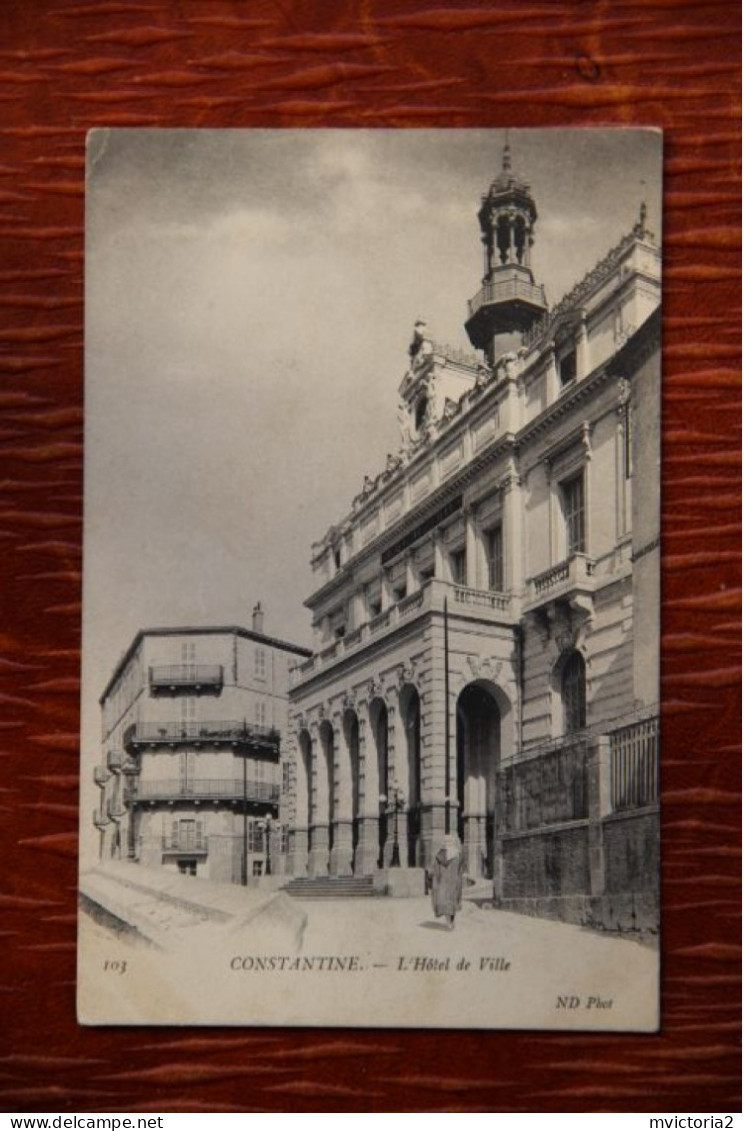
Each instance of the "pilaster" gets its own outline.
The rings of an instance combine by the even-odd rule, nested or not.
[[[288,833],[288,872],[294,876],[306,876],[308,871],[308,861],[309,831],[307,827],[293,826]]]
[[[332,816],[332,831],[329,869],[331,874],[340,876],[352,874],[353,836],[353,829],[351,808],[352,802],[352,792],[350,756],[340,713],[335,713],[333,717],[332,782],[333,797],[330,809]]]
[[[547,404],[549,405],[556,401],[560,394],[560,385],[556,360],[555,343],[551,341],[548,345],[548,361],[546,373],[547,393]]]
[[[465,584],[470,588],[477,588],[477,580],[478,537],[474,507],[470,506],[464,509],[465,531],[466,571]]]
[[[586,318],[586,310],[581,310],[581,319],[577,330],[576,343],[576,352],[577,380],[581,380],[587,376],[591,371],[590,349]]]

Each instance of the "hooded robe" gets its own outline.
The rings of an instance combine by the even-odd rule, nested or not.
[[[462,904],[463,873],[464,863],[458,837],[447,836],[435,857],[432,868],[432,902],[434,913],[437,917],[442,916],[453,917]]]

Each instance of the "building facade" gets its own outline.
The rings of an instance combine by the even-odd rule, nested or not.
[[[252,630],[236,627],[152,629],[139,632],[115,669],[101,697],[104,761],[93,772],[101,797],[93,819],[99,831],[101,859],[125,859],[222,882],[245,883],[255,876],[285,871],[286,856],[288,759],[286,743],[289,667],[308,651],[264,634],[263,613],[259,605],[254,608]]]
[[[365,874],[395,867],[428,868],[446,830],[460,833],[470,878],[492,880],[496,902],[514,909],[606,925],[655,920],[658,843],[657,748],[658,744],[660,251],[647,227],[645,206],[626,236],[551,310],[529,264],[538,213],[529,185],[513,171],[507,146],[501,170],[482,199],[478,217],[484,249],[484,277],[468,308],[466,330],[477,355],[437,345],[424,323],[416,323],[398,403],[400,446],[378,476],[366,478],[348,513],[311,549],[315,590],[306,602],[313,618],[314,650],[294,671],[290,702],[292,756],[289,843],[290,869],[299,876]]]

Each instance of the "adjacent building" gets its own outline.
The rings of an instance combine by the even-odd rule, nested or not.
[[[101,697],[104,760],[94,771],[101,798],[93,819],[99,831],[101,859],[121,858],[223,882],[240,883],[269,872],[283,873],[286,859],[288,757],[286,744],[289,667],[308,651],[264,634],[262,607],[255,606],[251,629],[235,627],[154,628],[139,632],[116,667]]]
[[[311,549],[315,589],[307,601],[314,630],[314,653],[296,666],[291,694],[289,866],[294,875],[367,875],[394,867],[426,869],[447,829],[460,833],[470,878],[490,881],[500,906],[613,927],[655,922],[658,867],[658,753],[660,252],[646,221],[645,206],[625,237],[552,309],[530,263],[538,212],[529,185],[513,171],[507,146],[501,170],[483,197],[478,212],[485,271],[465,321],[473,355],[436,343],[424,323],[416,323],[398,402],[400,445],[377,477],[367,477],[348,511]]]

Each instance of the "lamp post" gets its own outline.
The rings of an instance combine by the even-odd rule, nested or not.
[[[243,751],[243,769],[242,792],[243,794],[242,803],[242,847],[241,870],[241,886],[247,886],[248,831],[247,787],[247,752]]]
[[[399,832],[398,815],[405,807],[405,795],[403,790],[394,779],[390,787],[388,795],[380,795],[380,800],[386,807],[387,814],[393,816],[393,845],[390,863],[390,867],[400,867]]]
[[[272,874],[271,869],[271,831],[273,822],[273,818],[271,814],[267,813],[264,819],[258,823],[258,827],[265,838],[265,845],[266,867],[265,875],[269,876]]]

